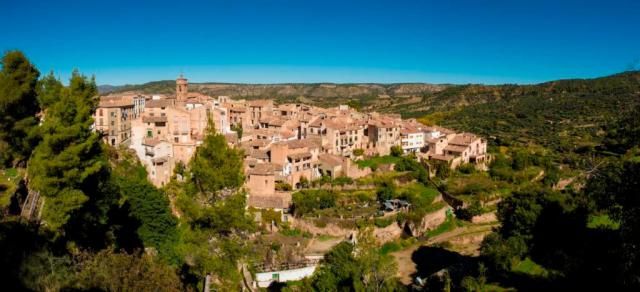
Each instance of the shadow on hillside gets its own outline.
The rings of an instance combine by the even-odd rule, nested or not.
[[[440,247],[426,246],[422,246],[415,251],[412,255],[412,260],[416,265],[416,272],[411,276],[414,278],[416,277],[425,278],[446,269],[451,277],[454,283],[456,283],[460,281],[462,277],[470,274],[474,274],[477,269],[477,258],[461,255],[455,252],[450,251]]]
[[[463,278],[467,276],[478,277],[478,265],[481,259],[477,257],[465,256],[448,250],[441,247],[426,246],[422,246],[412,254],[412,260],[416,265],[417,272],[412,274],[412,278],[419,277],[423,279],[431,277],[431,280],[426,280],[431,284],[425,291],[435,291],[441,289],[443,284],[442,279],[434,279],[434,275],[446,269],[451,279],[453,291],[463,290],[460,284]],[[555,291],[553,282],[542,278],[537,278],[522,274],[514,273],[502,274],[488,270],[486,275],[489,283],[499,283],[500,286],[514,288],[518,291]]]

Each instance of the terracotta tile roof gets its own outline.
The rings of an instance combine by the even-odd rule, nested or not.
[[[291,138],[295,136],[295,133],[292,131],[288,130],[284,130],[280,132],[281,137],[285,139],[287,139]]]
[[[307,158],[311,158],[312,156],[312,154],[308,152],[303,152],[305,153],[299,153],[291,154],[287,155],[287,157],[293,160],[295,160]]]
[[[261,175],[265,176],[270,175],[274,175],[275,171],[274,165],[270,163],[259,163],[261,164],[257,164],[252,168],[248,170],[249,175]]]
[[[170,107],[174,105],[175,104],[175,100],[173,99],[161,99],[153,100],[153,99],[145,102],[145,108],[153,108]]]
[[[132,107],[134,106],[133,101],[133,96],[108,96],[106,97],[100,97],[99,104],[98,108],[99,107],[104,108],[111,108],[128,107]]]
[[[278,163],[272,163],[273,166],[275,171],[277,172],[281,172],[283,169],[283,165]]]
[[[470,133],[462,133],[455,135],[455,137],[449,141],[449,144],[462,145],[469,145],[478,139],[479,138],[475,135]]]
[[[445,161],[450,161],[456,158],[454,157],[456,156],[446,155],[432,154],[434,155],[430,155],[430,159]]]
[[[165,116],[143,116],[142,121],[145,123],[166,122],[167,122],[167,117]]]
[[[311,127],[317,127],[315,128],[321,127],[324,120],[320,118],[318,118],[316,119],[310,123],[309,124],[308,126]]]
[[[268,160],[269,158],[268,151],[264,150],[251,149],[249,153],[249,156],[254,158],[264,160]]]
[[[333,167],[342,165],[342,157],[336,155],[328,154],[320,154],[318,157],[319,161],[323,164]]]
[[[264,196],[260,196],[250,195],[247,202],[248,206],[256,208],[284,209],[289,207],[291,201],[290,197],[278,195]]]
[[[295,104],[291,104],[291,103],[289,104],[282,104],[277,106],[276,109],[280,111],[296,111],[298,106]]]
[[[286,120],[276,117],[266,117],[260,119],[260,123],[265,123],[269,125],[270,126],[277,126],[279,127],[283,125],[286,121]]]
[[[273,105],[273,101],[271,100],[261,99],[263,100],[252,100],[247,102],[248,106],[251,107],[262,107],[271,106]]]
[[[304,139],[294,140],[283,142],[287,144],[290,149],[305,148],[303,147],[314,148],[320,148],[321,146],[321,140],[319,139],[308,138]]]
[[[467,146],[452,145],[450,144],[443,149],[446,151],[448,151],[460,153],[464,152],[467,148]]]
[[[231,104],[232,105],[227,107],[230,112],[239,112],[243,113],[246,112],[246,108],[243,106],[242,106]]]

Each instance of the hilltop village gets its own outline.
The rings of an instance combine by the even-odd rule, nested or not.
[[[403,153],[414,153],[417,160],[438,160],[447,163],[451,169],[465,163],[485,163],[488,144],[485,140],[471,133],[458,133],[450,129],[436,126],[426,126],[413,119],[403,119],[398,115],[385,115],[377,113],[361,113],[345,105],[329,108],[323,108],[300,104],[276,104],[271,100],[235,100],[225,96],[212,97],[188,91],[188,79],[181,76],[176,81],[176,96],[130,94],[126,93],[101,96],[94,118],[96,130],[102,132],[106,143],[113,146],[123,145],[134,150],[147,169],[150,181],[159,188],[169,182],[177,164],[186,165],[202,142],[210,119],[217,133],[224,135],[229,146],[242,148],[245,154],[244,165],[250,207],[285,209],[291,201],[290,192],[281,191],[300,189],[301,185],[325,176],[332,178],[344,176],[355,179],[371,173],[372,168],[359,166],[353,162],[366,157],[389,155],[393,147],[401,149]]]
[[[20,51],[11,51],[1,61],[0,83],[5,103],[0,140],[0,244],[10,291],[40,290],[199,291],[228,290],[258,291],[262,288],[291,291],[489,291],[544,290],[556,284],[564,288],[606,285],[584,280],[604,271],[604,278],[638,278],[632,272],[618,268],[623,257],[631,258],[634,220],[637,207],[627,197],[636,193],[639,169],[638,128],[638,73],[627,73],[591,80],[570,80],[530,86],[481,86],[494,94],[506,94],[497,101],[482,101],[486,96],[474,86],[452,86],[440,94],[391,99],[396,106],[410,107],[406,100],[434,100],[446,96],[462,101],[472,94],[479,105],[454,106],[446,112],[434,111],[415,120],[377,112],[371,107],[360,107],[366,95],[314,104],[314,99],[283,97],[277,94],[259,95],[265,99],[238,99],[248,95],[212,93],[180,76],[169,88],[145,85],[132,91],[100,95],[95,80],[74,71],[67,87],[52,73],[43,77]],[[598,250],[615,251],[605,257],[590,257]],[[478,133],[459,132],[441,127],[435,123]],[[622,281],[614,284],[615,290],[628,290]],[[558,266],[558,255],[570,264]],[[482,137],[492,137],[490,150]],[[410,113],[380,107],[380,111]]]

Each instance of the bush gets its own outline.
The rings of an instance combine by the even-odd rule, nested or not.
[[[462,209],[458,209],[455,211],[456,217],[460,219],[469,221],[475,216],[477,216],[483,214],[485,210],[484,209],[479,202],[480,201],[474,201],[471,205],[466,208]]]
[[[461,173],[466,174],[471,174],[475,172],[476,170],[475,166],[474,165],[469,163],[462,164],[464,165],[459,166],[457,170]]]
[[[276,182],[275,189],[278,191],[290,191],[292,190],[292,186],[290,184],[282,182],[278,182],[277,184]]]
[[[392,156],[397,157],[399,157],[403,155],[403,151],[401,147],[402,146],[395,145],[390,148],[390,152]]]
[[[362,149],[358,148],[358,149],[353,150],[353,155],[357,157],[364,155],[364,149]]]
[[[376,227],[383,228],[384,228],[392,224],[394,220],[391,218],[377,218],[374,220],[374,224]]]
[[[335,178],[332,183],[332,185],[336,185],[341,186],[353,184],[353,179],[349,177],[345,176],[342,176]]]
[[[305,190],[294,193],[292,197],[294,214],[297,216],[302,216],[311,212],[317,209],[325,209],[335,207],[337,198],[337,194],[331,191],[323,190]]]
[[[376,193],[377,199],[379,202],[383,202],[387,200],[392,199],[395,195],[395,184],[390,180],[386,180],[381,183]]]

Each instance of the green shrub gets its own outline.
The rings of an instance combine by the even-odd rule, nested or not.
[[[394,145],[396,146],[392,146],[390,149],[391,156],[398,157],[402,156],[403,155],[403,151],[401,147],[402,146]]]
[[[292,186],[290,184],[282,182],[278,182],[277,184],[276,182],[275,189],[278,191],[290,191],[292,190]]]
[[[293,211],[295,215],[299,217],[304,215],[310,213],[315,210],[324,209],[335,207],[337,198],[337,194],[335,192],[326,190],[303,190],[293,194],[292,198],[293,204]]]
[[[384,228],[392,224],[395,221],[391,218],[377,218],[375,219],[374,220],[374,224],[375,226],[380,228]]]
[[[345,176],[342,176],[335,178],[332,183],[332,185],[336,185],[341,186],[353,184],[353,179],[349,177]]]
[[[476,172],[476,170],[475,165],[474,165],[470,163],[466,163],[464,164],[459,166],[457,169],[460,173],[467,174],[471,174],[475,172]]]

